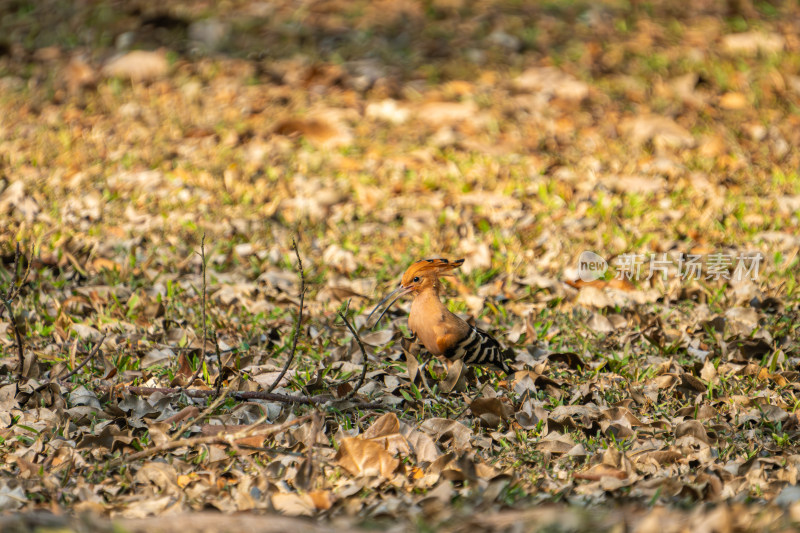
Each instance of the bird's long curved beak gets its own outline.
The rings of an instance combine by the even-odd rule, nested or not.
[[[393,296],[397,295],[385,308],[373,325],[369,328],[374,328],[386,313],[397,300],[411,291],[411,287],[407,288],[401,285],[380,301],[370,313],[367,318],[367,324],[369,324],[370,319],[375,312],[387,301]]]

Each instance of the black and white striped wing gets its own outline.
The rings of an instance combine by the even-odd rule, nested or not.
[[[467,336],[444,353],[445,357],[451,360],[462,359],[465,364],[472,365],[491,365],[509,374],[512,370],[505,361],[506,355],[500,345],[495,339],[485,332],[473,326]]]

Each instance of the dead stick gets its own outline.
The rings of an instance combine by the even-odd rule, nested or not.
[[[11,306],[12,302],[19,296],[22,287],[25,283],[29,275],[32,263],[33,249],[24,274],[21,281],[19,275],[19,264],[21,256],[20,243],[16,242],[15,256],[13,266],[14,271],[12,280],[9,286],[3,301],[3,306],[7,312],[15,336],[15,340],[17,347],[19,362],[19,375],[21,375],[24,369],[24,348],[21,334]]]
[[[323,399],[277,393],[267,393],[263,391],[251,391],[247,392],[233,392],[229,395],[239,400],[251,400],[258,399],[283,403],[295,403],[309,405],[315,405],[329,401],[330,397]],[[131,386],[126,388],[132,394],[145,396],[156,393],[167,394],[183,393],[190,397],[207,397],[215,395],[215,390],[168,388]]]
[[[231,387],[227,387],[223,394],[219,396],[201,413],[196,417],[191,418],[183,423],[176,432],[172,435],[171,440],[178,440],[185,431],[197,420],[201,420],[207,416],[226,399],[231,391]]]
[[[232,392],[229,396],[239,401],[262,400],[284,403],[293,403],[313,406],[330,404],[334,406],[345,402],[345,399],[338,400],[328,395],[323,395],[308,397],[276,393],[267,393],[263,391],[249,391],[247,392]],[[160,387],[146,387],[130,386],[121,389],[138,396],[147,396],[157,393],[165,395],[183,393],[190,397],[200,398],[216,395],[214,390],[172,388]],[[348,406],[366,409],[383,409],[393,410],[389,407],[378,402],[353,402]],[[98,389],[107,391],[120,390],[108,385],[99,385]]]
[[[19,270],[18,265],[21,254],[19,242],[16,243],[15,255],[13,265],[13,275],[11,283],[8,288],[5,299],[9,301],[13,300],[14,294],[16,290],[19,277]]]
[[[297,258],[301,281],[300,294],[300,303],[297,320],[293,337],[291,352],[278,377],[267,390],[268,394],[274,390],[283,378],[288,370],[295,356],[299,333],[302,327],[303,311],[305,287],[304,272],[296,241],[293,238],[292,245]]]
[[[362,341],[357,332],[347,319],[345,313],[340,310],[337,312],[354,337],[361,351],[363,358],[363,362],[362,371],[356,386],[343,398],[343,401],[350,400],[363,385],[368,365],[368,357]]]
[[[183,447],[188,447],[203,444],[218,444],[231,446],[236,440],[254,436],[266,436],[282,432],[291,427],[309,420],[314,415],[312,413],[284,423],[264,428],[253,427],[231,434],[219,434],[211,436],[201,436],[165,442],[161,444],[134,454],[124,456],[111,461],[111,466],[118,466],[124,462],[128,463],[157,454],[161,452]]]
[[[21,279],[19,277],[18,266],[21,255],[19,243],[17,243],[15,255],[14,268],[14,279],[12,284],[9,288],[6,299],[10,301],[14,300],[19,294],[23,285],[25,284],[30,273],[32,263],[32,259],[34,251],[33,244],[31,248],[31,258],[29,258],[24,274]]]
[[[10,301],[4,299],[3,303],[9,317],[12,328],[15,336],[15,340],[17,347],[19,362],[19,374],[22,374],[24,366],[24,352],[22,338],[14,316]]]
[[[67,380],[73,376],[78,372],[91,360],[92,360],[99,350],[105,340],[107,335],[104,334],[98,342],[93,348],[85,359],[77,366],[65,376],[62,378],[57,378],[62,381]]]
[[[459,412],[455,415],[455,420],[459,420],[466,412],[466,411],[470,409],[471,405],[476,399],[483,394],[483,387],[479,387],[476,393],[469,399],[469,403],[467,403],[465,407]]]
[[[24,350],[21,336],[11,305],[17,294],[17,286],[19,274],[19,270],[18,266],[20,255],[21,255],[19,241],[16,244],[15,256],[13,264],[13,277],[6,293],[3,303],[8,315],[15,336],[15,340],[17,347],[19,362],[19,374],[22,374],[24,367]]]
[[[204,231],[201,241],[201,253],[202,291],[202,312],[203,334],[202,351],[197,370],[196,371],[189,382],[190,385],[197,379],[202,371],[203,366],[205,362],[206,352],[207,329],[206,302],[206,262],[204,244],[206,234]]]
[[[221,390],[222,385],[223,367],[217,333],[214,330],[213,337],[218,364],[218,375],[216,379],[216,394],[219,395]]]

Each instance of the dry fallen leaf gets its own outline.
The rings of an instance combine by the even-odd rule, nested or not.
[[[399,464],[399,460],[391,456],[382,444],[373,441],[356,438],[344,438],[340,444],[335,458],[338,464],[352,475],[357,476],[377,476],[387,479],[392,478]]]
[[[440,418],[432,418],[425,421],[419,429],[433,436],[436,441],[452,441],[452,448],[456,450],[471,449],[470,440],[472,432],[469,428],[456,421]]]

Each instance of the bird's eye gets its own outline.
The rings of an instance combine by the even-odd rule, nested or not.
[[[415,283],[420,281],[420,278],[418,277],[414,277],[412,281],[412,282],[416,282]]]

